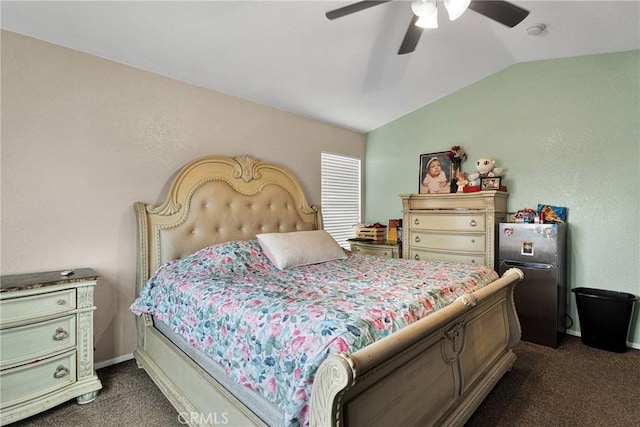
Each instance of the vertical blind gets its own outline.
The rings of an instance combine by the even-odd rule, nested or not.
[[[347,240],[355,236],[354,225],[360,223],[361,203],[361,162],[358,158],[322,152],[321,157],[321,205],[324,228],[344,249],[349,247]]]

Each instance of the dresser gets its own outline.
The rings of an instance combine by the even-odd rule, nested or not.
[[[448,261],[482,265],[497,269],[497,230],[499,222],[505,222],[507,218],[507,199],[508,193],[495,190],[488,190],[471,193],[432,194],[402,194],[404,235],[402,257],[419,260]]]
[[[74,398],[81,404],[93,401],[102,386],[93,368],[93,293],[99,277],[93,269],[77,269],[69,276],[62,276],[60,271],[2,276],[0,280],[0,424],[4,425],[30,416]]]
[[[349,240],[351,252],[365,255],[369,255],[390,258],[399,258],[401,254],[401,246],[396,243],[388,241],[367,241]]]

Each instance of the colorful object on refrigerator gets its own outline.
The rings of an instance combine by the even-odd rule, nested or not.
[[[541,204],[537,204],[537,214],[542,218],[544,223],[561,223],[566,222],[567,214],[567,209],[568,208]]]

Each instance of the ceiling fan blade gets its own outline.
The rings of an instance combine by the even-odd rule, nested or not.
[[[529,11],[506,1],[492,1],[494,0],[481,1],[475,0],[469,4],[468,8],[478,13],[496,21],[511,28],[515,26],[525,19],[528,15]]]
[[[415,25],[418,17],[414,15],[412,19],[406,32],[400,47],[398,51],[398,55],[401,55],[413,52],[415,49],[422,33],[423,29]]]
[[[339,18],[362,10],[382,4],[392,0],[383,0],[381,1],[362,1],[355,3],[333,10],[326,13],[326,17],[331,20]]]

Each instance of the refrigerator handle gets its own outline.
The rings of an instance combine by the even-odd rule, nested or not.
[[[512,267],[530,268],[537,269],[551,269],[554,267],[553,266],[549,264],[533,263],[510,261],[501,260],[500,263],[504,264],[505,266]]]

